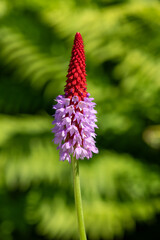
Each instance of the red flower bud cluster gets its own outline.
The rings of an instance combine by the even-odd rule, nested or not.
[[[85,60],[84,47],[83,40],[81,34],[77,32],[75,36],[74,43],[72,50],[72,54],[69,66],[69,68],[67,76],[67,83],[64,90],[65,92],[65,97],[68,98],[72,99],[73,96],[78,96],[79,100],[79,101],[84,100],[84,98],[88,96],[86,90],[87,83],[86,82],[86,73],[85,66],[86,68]]]

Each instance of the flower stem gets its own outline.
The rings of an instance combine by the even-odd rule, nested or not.
[[[80,185],[79,172],[79,160],[76,160],[76,158],[72,156],[72,160],[73,174],[74,188],[75,202],[77,214],[78,222],[78,226],[79,230],[80,240],[84,240],[88,239],[86,237],[84,221],[83,212],[82,204],[81,193]]]

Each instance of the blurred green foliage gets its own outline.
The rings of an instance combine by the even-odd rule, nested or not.
[[[52,105],[56,96],[63,93],[72,45],[75,32],[81,32],[84,39],[87,63],[87,72],[88,90],[97,102],[98,120],[97,142],[100,152],[98,156],[94,156],[91,161],[80,161],[81,175],[81,182],[84,206],[86,228],[88,239],[112,239],[123,236],[126,231],[134,231],[137,222],[149,223],[160,211],[160,164],[159,160],[160,142],[160,41],[160,4],[158,0],[89,0],[85,1],[71,0],[66,1],[36,0],[0,0],[0,124],[1,128],[0,139],[0,240],[23,239],[77,239],[77,229],[73,193],[71,166],[66,162],[62,163],[58,161],[58,152],[52,141],[53,136],[50,132],[52,119]]]

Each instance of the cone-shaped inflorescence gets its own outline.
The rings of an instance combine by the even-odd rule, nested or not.
[[[86,90],[87,89],[86,86],[87,86],[86,81],[86,76],[85,65],[86,67],[85,61],[84,48],[83,41],[82,37],[80,33],[76,33],[73,47],[72,51],[71,62],[70,60],[69,68],[67,76],[67,83],[65,87],[65,97],[72,99],[73,96],[78,96],[79,101],[81,100],[85,100],[83,99],[88,96]]]
[[[95,103],[93,102],[94,98],[89,98],[90,94],[86,90],[87,83],[86,82],[85,60],[83,40],[80,33],[76,33],[73,47],[71,59],[67,76],[67,82],[65,86],[64,95],[60,95],[56,98],[57,104],[52,107],[56,110],[54,115],[55,119],[53,122],[55,125],[52,131],[55,134],[54,143],[59,145],[57,149],[60,149],[60,160],[67,160],[71,163],[71,154],[77,158],[75,159],[84,159],[85,157],[88,159],[92,157],[92,152],[98,153],[98,149],[96,148],[94,139],[96,135],[94,129],[98,126],[94,123],[97,121],[95,114],[98,113],[94,109]]]

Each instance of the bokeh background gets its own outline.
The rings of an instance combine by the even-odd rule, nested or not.
[[[160,239],[160,134],[160,2],[155,0],[53,0],[0,0],[0,240],[7,240],[61,240],[77,239],[77,229],[74,203],[71,165],[67,162],[59,162],[58,152],[52,141],[51,127],[54,100],[58,94],[63,94],[66,77],[75,32],[80,32],[84,38],[86,57],[88,90],[97,103],[98,118],[97,143],[100,153],[89,161],[80,161],[81,182],[87,235],[89,240],[137,240]]]

